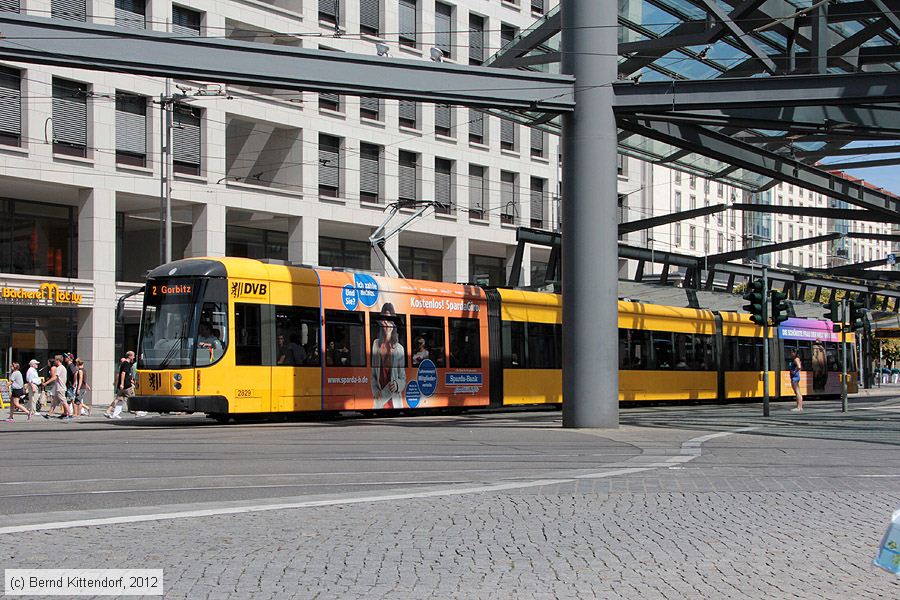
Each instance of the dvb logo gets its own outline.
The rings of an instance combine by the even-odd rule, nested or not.
[[[251,297],[264,297],[267,293],[267,283],[237,282],[232,282],[230,287],[231,295],[234,298]]]

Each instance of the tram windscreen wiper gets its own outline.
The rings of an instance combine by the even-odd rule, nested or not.
[[[183,348],[187,326],[187,323],[182,323],[182,329],[179,336],[177,345],[174,344],[167,353],[157,368],[160,370],[165,369],[169,362],[178,352],[179,355]]]

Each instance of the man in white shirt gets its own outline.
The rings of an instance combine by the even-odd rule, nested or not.
[[[29,368],[27,371],[25,385],[28,396],[28,410],[35,413],[38,397],[39,399],[41,380],[38,371],[39,362],[33,358],[29,363]]]
[[[61,405],[65,411],[65,415],[59,417],[68,420],[75,419],[72,415],[72,411],[67,401],[66,394],[66,382],[68,378],[68,371],[66,367],[63,363],[63,358],[60,354],[54,357],[54,367],[52,376],[44,383],[45,387],[49,389],[52,398],[50,410],[43,416],[48,419],[57,405]]]

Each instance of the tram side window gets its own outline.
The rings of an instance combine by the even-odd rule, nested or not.
[[[557,351],[556,328],[553,324],[537,323],[529,322],[527,326],[527,342],[528,346],[527,363],[527,369],[556,369],[559,362]]]
[[[695,355],[694,340],[692,334],[675,333],[674,337],[675,359],[674,369],[679,370],[698,370],[698,363]],[[701,359],[702,357],[702,348],[701,350]]]
[[[827,362],[827,370],[831,372],[842,372],[842,364],[840,358],[839,348],[837,343],[832,342],[825,342]]]
[[[697,366],[698,370],[715,371],[717,367],[716,355],[714,347],[714,337],[711,335],[698,335],[694,335],[695,345],[695,354],[697,362]]]
[[[373,365],[375,352],[388,353],[393,357],[392,361],[401,360],[404,367],[409,366],[409,353],[403,350],[408,347],[406,335],[406,316],[402,314],[378,313],[372,312],[370,316],[370,332],[373,345]],[[394,366],[401,366],[394,362],[390,362]],[[387,363],[381,362],[379,364],[385,365]]]
[[[345,311],[331,310],[325,310],[325,328],[326,366],[361,367],[366,367],[366,354],[365,317],[363,313],[350,313]]]
[[[651,333],[652,355],[651,363],[648,368],[663,370],[672,369],[674,364],[673,359],[673,334],[670,332],[661,332],[655,331]]]
[[[478,319],[464,318],[448,318],[450,351],[449,368],[481,368],[481,361],[480,328]]]
[[[255,304],[235,303],[235,363],[239,366],[258,366],[262,364],[261,318],[260,313],[261,305]]]
[[[445,368],[445,350],[444,319],[439,317],[410,316],[411,330],[411,350],[412,366],[417,367],[424,360],[429,359],[439,368]]]
[[[526,346],[525,323],[521,322],[503,321],[502,328],[503,366],[508,369],[525,368]]]
[[[762,338],[738,337],[729,337],[724,340],[727,356],[726,369],[732,371],[762,371]]]
[[[228,318],[226,304],[218,302],[204,302],[201,309],[196,349],[196,365],[200,366],[212,364],[218,361],[224,353],[228,340]]]
[[[317,366],[321,364],[319,344],[319,316],[318,309],[309,307],[285,306],[275,306],[275,329],[276,337],[272,354],[274,358],[275,365],[284,366]]]
[[[649,368],[649,332],[645,331],[625,329],[619,329],[620,345],[620,368],[626,370],[637,370]]]

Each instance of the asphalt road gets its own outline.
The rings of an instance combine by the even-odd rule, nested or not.
[[[637,455],[641,451],[632,445],[585,434],[561,435],[559,411],[520,413],[485,413],[456,416],[365,419],[353,416],[328,421],[228,424],[222,426],[200,416],[157,416],[110,421],[94,418],[65,423],[41,419],[5,425],[0,445],[4,456],[16,457],[9,468],[0,470],[0,503],[17,505],[29,512],[176,504],[197,502],[259,499],[313,493],[321,494],[411,486],[455,484],[533,477],[568,469],[590,469]]]

